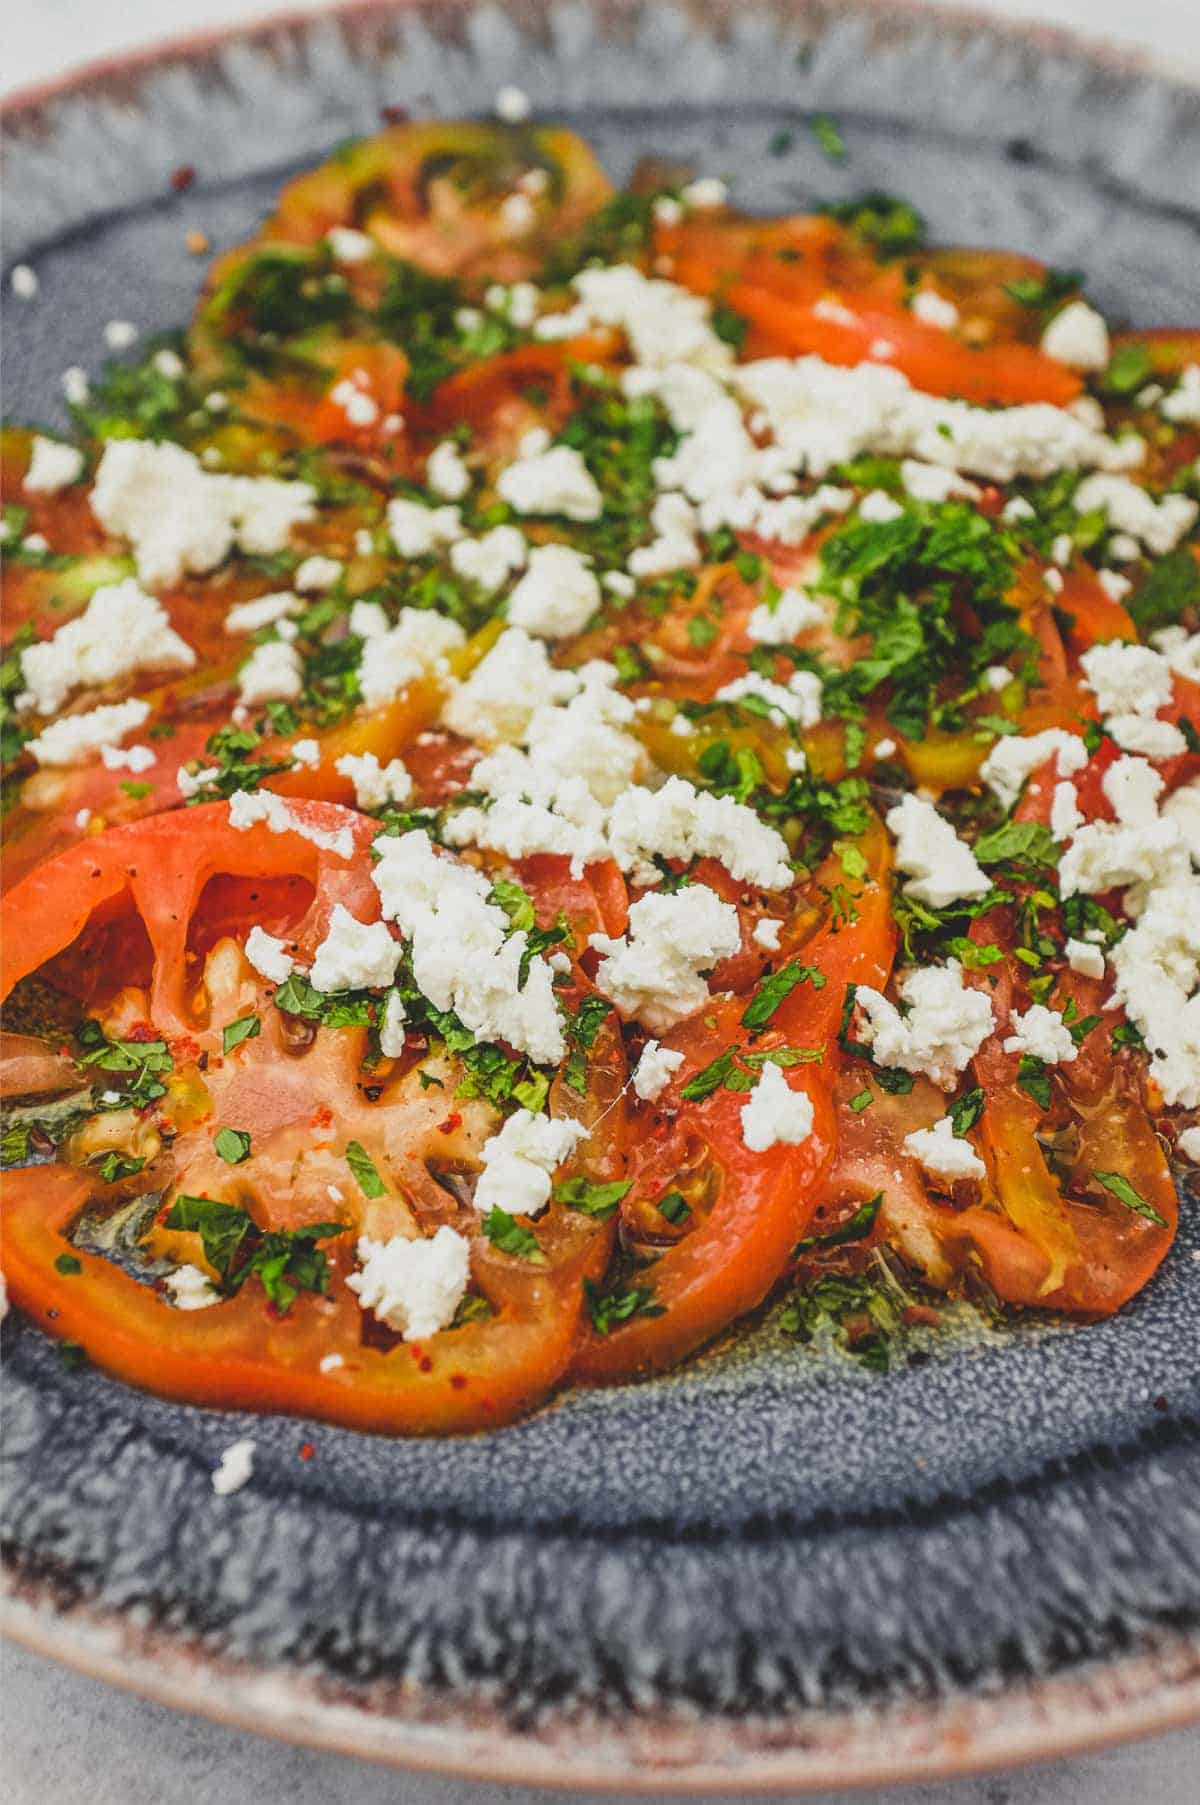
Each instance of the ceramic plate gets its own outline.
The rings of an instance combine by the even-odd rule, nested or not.
[[[1119,1318],[1081,1331],[947,1339],[922,1361],[880,1377],[821,1363],[762,1319],[668,1381],[567,1398],[517,1427],[469,1442],[396,1443],[290,1419],[252,1420],[145,1398],[94,1371],[66,1372],[50,1342],[12,1317],[4,1328],[8,1627],[31,1645],[175,1703],[285,1736],[404,1763],[504,1779],[652,1788],[806,1786],[940,1773],[1078,1747],[1200,1715],[1200,1215],[1192,1201],[1177,1246],[1154,1282]],[[864,4],[569,4],[381,6],[167,48],[18,100],[7,113],[7,255],[37,266],[41,298],[9,307],[7,409],[18,417],[55,420],[64,366],[99,364],[104,321],[121,316],[151,330],[183,322],[202,272],[184,241],[199,229],[217,250],[248,235],[283,179],[398,105],[418,115],[483,113],[506,81],[590,137],[618,180],[648,151],[730,177],[737,202],[772,212],[876,186],[912,196],[940,239],[1009,245],[1088,270],[1098,303],[1138,324],[1195,322],[1200,254],[1200,96],[1158,73],[1085,52],[1054,33],[1020,34],[944,12]],[[208,1483],[222,1447],[249,1432],[259,1444],[252,1484],[225,1500]],[[821,110],[839,118],[851,158],[832,167],[802,123]],[[766,154],[782,127],[799,127],[787,155]]]

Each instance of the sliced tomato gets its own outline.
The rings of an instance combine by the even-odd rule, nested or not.
[[[166,1096],[139,1127],[151,1163],[136,1179],[105,1186],[93,1169],[64,1164],[9,1173],[3,1211],[4,1268],[14,1301],[53,1333],[78,1341],[96,1362],[130,1381],[192,1402],[304,1412],[392,1433],[451,1432],[500,1424],[541,1398],[565,1370],[577,1340],[583,1278],[599,1275],[607,1259],[612,1228],[558,1202],[537,1219],[538,1263],[498,1250],[456,1184],[477,1166],[479,1145],[499,1125],[493,1108],[479,1099],[456,1100],[452,1060],[426,1085],[412,1057],[382,1062],[365,1081],[366,1028],[324,1029],[298,1043],[238,948],[253,923],[280,934],[301,963],[310,959],[337,902],[365,923],[379,918],[368,847],[377,825],[338,806],[300,800],[289,805],[297,831],[234,830],[221,803],[116,829],[38,869],[4,903],[5,990],[35,970],[77,993],[86,1008],[114,1011],[132,1040],[164,1038],[175,1060]],[[122,1201],[134,1188],[213,1197],[249,1208],[264,1232],[332,1220],[341,1229],[326,1241],[332,1282],[327,1296],[302,1292],[282,1315],[252,1284],[211,1308],[188,1313],[96,1253],[72,1249],[71,1232],[84,1208]],[[347,1288],[357,1236],[427,1233],[446,1222],[471,1236],[471,1287],[486,1311],[417,1344],[366,1331],[358,1301]],[[550,1106],[590,1127],[578,1171],[607,1183],[624,1167],[624,1057],[615,1019],[601,1025],[582,1092],[556,1081]],[[615,869],[572,881],[564,861],[534,861],[521,870],[546,919],[564,909],[580,937],[623,921],[623,883]],[[197,1236],[157,1225],[149,1245],[177,1262],[205,1263]],[[358,1192],[344,1152],[356,1140],[384,1179],[382,1196]],[[247,1128],[253,1151],[233,1168],[218,1158],[213,1137],[221,1125]],[[225,1052],[222,1027],[253,1012],[260,1029]],[[65,1274],[58,1261],[70,1251],[79,1268]],[[576,967],[567,1002],[585,981]]]

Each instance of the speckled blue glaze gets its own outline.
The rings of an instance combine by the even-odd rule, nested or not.
[[[319,1425],[191,1410],[133,1392],[92,1371],[68,1375],[41,1334],[12,1318],[5,1328],[5,1537],[19,1583],[50,1582],[56,1597],[201,1633],[208,1651],[289,1663],[358,1683],[390,1678],[493,1701],[518,1725],[585,1702],[615,1714],[651,1706],[773,1714],[950,1694],[1117,1653],[1154,1628],[1200,1624],[1200,1216],[1188,1199],[1179,1240],[1159,1276],[1121,1316],[1091,1328],[957,1342],[882,1378],[819,1362],[763,1322],[666,1381],[566,1397],[521,1425],[467,1442],[387,1442]],[[182,249],[187,231],[201,228],[217,250],[248,235],[285,177],[345,135],[373,127],[383,101],[451,114],[483,110],[502,81],[520,80],[547,113],[585,130],[618,180],[648,151],[731,176],[736,200],[771,211],[879,185],[913,197],[940,239],[1011,245],[1087,271],[1105,310],[1143,324],[1195,319],[1200,262],[1200,105],[1195,94],[944,21],[874,29],[869,8],[740,8],[727,34],[655,5],[603,15],[564,5],[515,20],[466,7],[410,24],[383,7],[366,23],[282,28],[240,48],[136,77],[131,111],[79,94],[10,126],[8,251],[37,265],[40,301],[8,310],[8,408],[14,416],[55,421],[62,368],[100,364],[104,321],[131,317],[145,332],[180,324],[188,314],[201,269]],[[801,128],[785,158],[764,154],[771,134],[821,107],[838,112],[852,159],[833,169]],[[213,1497],[207,1478],[225,1444],[248,1433],[258,1444],[252,1484],[226,1501]],[[170,193],[170,170],[190,162],[199,178],[187,194]]]

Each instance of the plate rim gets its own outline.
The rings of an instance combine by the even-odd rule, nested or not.
[[[1136,1652],[1011,1685],[983,1699],[966,1694],[905,1704],[901,1714],[908,1744],[901,1754],[889,1738],[897,1714],[868,1706],[848,1713],[818,1712],[809,1722],[838,1728],[849,1740],[822,1747],[794,1712],[773,1720],[770,1753],[731,1738],[725,1760],[683,1757],[650,1767],[639,1761],[619,1728],[612,1737],[613,1762],[577,1755],[439,1691],[412,1695],[431,1715],[389,1712],[315,1684],[295,1666],[273,1668],[211,1655],[168,1631],[148,1631],[85,1604],[64,1607],[51,1585],[5,1579],[0,1598],[0,1636],[69,1669],[165,1707],[280,1741],[425,1774],[487,1783],[534,1785],[561,1792],[613,1788],[648,1797],[708,1791],[766,1795],[950,1779],[1083,1754],[1200,1723],[1200,1634],[1164,1633]],[[352,30],[416,11],[470,16],[476,0],[336,0],[313,8],[282,7],[254,21],[176,34],[89,61],[0,97],[0,124],[18,134],[50,124],[47,111],[73,98],[129,104],[130,89],[172,65],[195,63],[235,46],[264,49],[284,34],[300,37],[329,26]],[[1075,28],[919,0],[845,0],[840,10],[887,22],[939,24],[948,32],[974,30],[1037,55],[1059,55],[1129,78],[1148,77],[1179,90],[1200,90],[1200,69],[1179,71],[1160,53],[1111,42]],[[596,0],[598,9],[616,19],[636,11],[637,0]]]

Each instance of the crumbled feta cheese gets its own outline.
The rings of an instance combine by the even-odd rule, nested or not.
[[[64,624],[51,639],[30,645],[21,654],[21,670],[26,689],[17,706],[34,708],[43,715],[55,713],[75,689],[100,687],[144,669],[192,668],[196,661],[195,652],[173,629],[166,611],[156,599],[145,594],[133,578],[95,589],[84,613]]]
[[[217,1467],[212,1474],[212,1490],[219,1496],[226,1496],[236,1492],[246,1485],[252,1474],[256,1442],[251,1438],[245,1438],[234,1442],[223,1450]]]
[[[782,725],[790,720],[804,730],[815,726],[821,718],[822,680],[814,672],[799,670],[793,672],[785,686],[752,672],[728,682],[717,690],[715,700],[735,703],[745,697],[753,697],[765,703],[775,724]]]
[[[295,961],[288,951],[286,941],[272,935],[257,924],[251,928],[244,945],[245,957],[253,969],[272,984],[283,985],[295,970]]]
[[[1050,827],[1054,839],[1062,844],[1070,840],[1083,824],[1084,818],[1079,807],[1077,788],[1071,781],[1063,781],[1056,784],[1053,791],[1050,815]]]
[[[1162,816],[1176,825],[1194,864],[1200,867],[1200,779],[1193,779],[1190,783],[1183,785],[1171,794],[1161,809]]]
[[[655,1102],[668,1087],[673,1076],[685,1062],[684,1052],[661,1046],[659,1041],[652,1039],[647,1041],[632,1076],[633,1089],[638,1098],[646,1102]]]
[[[743,1143],[752,1151],[763,1152],[778,1144],[795,1145],[804,1142],[811,1133],[814,1116],[813,1104],[806,1090],[790,1088],[781,1067],[768,1060],[740,1113]]]
[[[1194,1163],[1200,1164],[1200,1127],[1194,1126],[1182,1131],[1176,1139],[1176,1151]]]
[[[1181,755],[1189,749],[1182,731],[1172,723],[1131,714],[1111,717],[1105,723],[1107,730],[1122,750],[1152,759],[1162,760]]]
[[[1036,511],[1032,505],[1025,497],[1017,496],[1008,501],[1002,510],[1002,518],[1008,522],[1014,522],[1036,518]]]
[[[603,510],[603,497],[580,452],[572,446],[559,445],[527,455],[521,455],[501,472],[496,485],[498,495],[523,515],[561,515],[570,520],[585,522],[599,519]]]
[[[380,1051],[386,1058],[398,1058],[403,1054],[405,1046],[407,1013],[405,1003],[399,991],[391,990],[386,998],[379,1028]]]
[[[482,1041],[505,1041],[540,1063],[558,1063],[565,1042],[553,989],[553,974],[543,957],[528,958],[527,933],[513,930],[502,909],[488,900],[490,884],[478,871],[435,853],[427,833],[415,831],[376,842],[379,856],[371,876],[379,892],[384,919],[394,920],[411,943],[413,976],[421,992],[441,1010],[453,1009],[465,1026]],[[529,965],[522,985],[522,961]]]
[[[475,1208],[482,1213],[495,1207],[510,1215],[538,1216],[550,1200],[552,1174],[589,1132],[583,1124],[573,1120],[534,1115],[521,1108],[505,1121],[500,1131],[485,1142],[481,1151],[482,1167],[474,1197]]]
[[[148,745],[137,745],[127,748],[106,744],[101,747],[101,761],[108,770],[127,769],[136,776],[155,766],[157,759],[155,752]]]
[[[1184,425],[1200,425],[1200,364],[1188,364],[1181,372],[1177,386],[1161,402],[1160,411],[1165,418],[1174,423]]]
[[[962,478],[954,471],[935,464],[926,463],[914,458],[908,458],[901,461],[900,472],[901,482],[907,494],[916,500],[932,503],[943,503],[953,498],[978,499],[980,491],[976,485]]]
[[[61,381],[62,392],[69,405],[76,407],[83,406],[90,396],[90,384],[86,373],[81,366],[70,366],[62,372]]]
[[[225,631],[234,634],[248,634],[278,623],[282,619],[301,611],[303,605],[298,596],[290,591],[279,591],[235,605],[225,617]]]
[[[366,924],[359,921],[339,903],[334,905],[325,937],[317,947],[310,973],[311,982],[319,991],[332,992],[363,988],[381,988],[392,984],[402,948],[382,921]]]
[[[859,986],[856,999],[864,1019],[858,1034],[872,1048],[877,1065],[926,1074],[942,1089],[949,1089],[991,1032],[994,1024],[991,998],[980,990],[963,985],[960,965],[951,959],[945,965],[911,969],[901,975],[897,986],[900,1001],[909,1007],[906,1015],[874,988]]]
[[[1096,696],[1100,713],[1106,717],[1134,716],[1149,720],[1170,700],[1172,692],[1172,672],[1167,659],[1149,647],[1117,641],[1091,647],[1079,660],[1088,687]]]
[[[382,707],[410,684],[428,676],[446,676],[446,655],[465,644],[465,634],[458,624],[430,610],[402,607],[396,625],[382,634],[373,634],[365,639],[359,670],[359,682],[363,701],[367,708]]]
[[[389,501],[386,511],[388,532],[393,544],[402,557],[415,558],[429,556],[462,537],[464,532],[458,507],[449,505],[431,508],[406,498],[398,497]]]
[[[335,770],[353,784],[357,808],[368,811],[377,810],[389,804],[403,804],[411,798],[413,786],[411,776],[400,757],[394,758],[382,768],[376,754],[369,752],[360,755],[344,754],[336,760]]]
[[[477,583],[491,594],[500,589],[510,576],[524,566],[529,556],[528,544],[523,534],[512,525],[499,525],[477,539],[465,538],[452,543],[449,552],[450,564],[457,574]]]
[[[85,807],[77,811],[74,818],[74,824],[77,830],[82,833],[86,831],[92,818],[92,810]]]
[[[28,301],[35,299],[40,291],[40,282],[34,270],[26,264],[17,264],[12,270],[10,282],[12,292],[16,298]]]
[[[653,218],[657,224],[667,228],[673,228],[682,222],[685,210],[681,202],[669,195],[663,195],[656,198],[652,207]]]
[[[249,792],[240,790],[234,792],[229,803],[229,824],[238,831],[248,831],[258,824],[264,825],[272,834],[293,833],[321,849],[330,851],[347,861],[353,856],[354,842],[350,826],[345,826],[332,832],[315,827],[294,812],[285,799],[269,791]]]
[[[376,602],[357,600],[351,606],[348,623],[350,633],[365,640],[384,636],[389,630],[388,616],[382,605]]]
[[[521,628],[509,627],[466,680],[454,687],[442,715],[443,724],[463,737],[487,745],[521,740],[534,710],[545,700],[565,699],[574,694],[580,683],[572,672],[559,672],[550,665],[543,642],[529,637]]]
[[[508,611],[511,624],[537,636],[550,639],[566,637],[580,633],[601,602],[600,587],[588,557],[568,545],[550,544],[536,547],[529,555],[528,568],[512,592]]]
[[[301,594],[319,593],[333,587],[341,577],[344,567],[341,561],[335,558],[314,554],[303,560],[295,572],[294,585],[297,592]]]
[[[728,198],[728,187],[724,181],[715,177],[701,177],[690,182],[681,189],[681,197],[685,205],[696,210],[713,210],[726,206]]]
[[[182,765],[176,772],[176,782],[180,795],[188,800],[212,783],[221,775],[218,767],[203,767],[195,772],[191,772]]]
[[[1151,554],[1160,556],[1172,551],[1190,530],[1200,515],[1200,504],[1183,495],[1167,494],[1157,501],[1144,489],[1126,477],[1097,473],[1084,479],[1074,495],[1074,506],[1079,513],[1104,512],[1110,526],[1120,534],[1141,542]]]
[[[1084,371],[1101,371],[1108,365],[1111,353],[1108,331],[1103,317],[1082,300],[1073,300],[1061,309],[1048,324],[1041,337],[1041,349],[1044,354],[1072,368]]]
[[[344,1355],[338,1353],[331,1353],[323,1356],[318,1364],[319,1372],[328,1373],[343,1368],[346,1364]],[[330,1187],[331,1192],[337,1187]]]
[[[1134,587],[1128,578],[1117,572],[1103,567],[1097,573],[1099,583],[1109,597],[1119,603],[1124,601]]]
[[[257,645],[250,657],[240,668],[238,674],[239,693],[242,701],[248,707],[269,699],[294,700],[303,692],[303,662],[296,648],[281,638]]]
[[[1039,733],[1025,736],[1007,736],[999,740],[989,753],[981,768],[981,777],[1006,809],[1013,807],[1031,773],[1056,754],[1056,771],[1060,777],[1069,778],[1084,768],[1089,759],[1082,737],[1059,729],[1047,729]]]
[[[1143,757],[1121,756],[1104,773],[1101,787],[1115,814],[1118,822],[1126,826],[1143,827],[1155,821],[1158,815],[1158,798],[1164,787],[1164,779]]]
[[[136,342],[138,335],[138,328],[131,322],[124,320],[109,320],[102,331],[107,348],[117,352],[128,349]]]
[[[1037,1058],[1048,1064],[1072,1063],[1077,1057],[1078,1050],[1060,1013],[1036,1003],[1024,1012],[1013,1012],[1010,1025],[1014,1031],[1003,1042],[1003,1051]]]
[[[1110,888],[1126,888],[1125,910],[1136,917],[1155,888],[1183,881],[1190,872],[1189,856],[1176,821],[1160,818],[1139,827],[1090,821],[1080,828],[1061,859],[1059,870],[1060,892],[1064,898],[1077,894],[1101,894]]]
[[[329,391],[329,400],[343,411],[349,424],[358,428],[368,428],[378,421],[380,413],[379,405],[363,385],[365,377],[360,381],[349,375],[335,383]]]
[[[91,496],[92,513],[107,531],[130,539],[142,582],[154,586],[176,584],[186,572],[202,574],[216,567],[235,547],[248,554],[269,555],[283,550],[294,527],[312,518],[317,494],[307,483],[206,472],[197,458],[175,443],[118,439],[108,441],[99,463]]]
[[[651,511],[651,524],[657,536],[647,544],[633,549],[628,560],[629,573],[636,579],[648,579],[678,570],[696,568],[702,562],[702,550],[696,535],[698,520],[695,509],[685,497],[676,493],[667,493],[659,496]]]
[[[1104,976],[1106,968],[1104,953],[1099,946],[1072,937],[1067,940],[1065,946],[1065,954],[1069,969],[1081,975],[1098,979]]]
[[[903,1149],[914,1157],[931,1176],[953,1182],[964,1179],[982,1179],[986,1173],[986,1167],[968,1140],[955,1134],[952,1119],[947,1115],[928,1128],[914,1131],[904,1136]]]
[[[659,370],[672,369],[686,379],[688,365],[696,370],[726,370],[734,362],[731,348],[712,330],[710,302],[672,283],[647,276],[628,263],[600,268],[583,269],[571,282],[579,300],[570,322],[572,335],[593,325],[609,326],[625,332],[635,364]],[[534,332],[540,337],[559,336],[559,332],[546,331],[551,320],[565,316],[547,316],[538,322]]]
[[[875,489],[867,493],[859,504],[858,513],[860,519],[870,524],[886,524],[903,516],[904,507],[885,491],[880,489]]]
[[[467,1289],[470,1266],[470,1240],[444,1223],[432,1237],[409,1239],[398,1235],[383,1243],[362,1235],[356,1248],[361,1269],[347,1278],[347,1287],[357,1293],[361,1308],[369,1311],[408,1341],[422,1341],[450,1325]]]
[[[84,467],[84,453],[77,447],[47,438],[39,434],[34,436],[29,465],[23,480],[23,488],[30,493],[55,493],[77,481]]]
[[[783,836],[759,819],[754,810],[730,797],[718,798],[673,775],[657,791],[634,785],[615,799],[609,823],[609,839],[615,861],[640,884],[654,884],[658,879],[655,856],[685,862],[706,857],[717,859],[736,881],[771,890],[789,888],[793,876]]]
[[[739,948],[741,935],[737,910],[704,885],[695,883],[670,894],[651,892],[630,906],[628,933],[619,939],[593,934],[591,945],[603,955],[596,976],[597,989],[611,998],[624,1018],[640,1020],[655,1033],[662,1033],[700,1009],[710,997],[705,974]]]
[[[319,741],[315,738],[301,738],[293,742],[291,748],[291,756],[294,763],[302,767],[315,768],[320,764],[321,755]]]
[[[794,588],[786,588],[780,593],[773,606],[767,603],[759,603],[748,618],[746,629],[748,638],[754,643],[775,646],[794,643],[803,632],[824,622],[824,612],[820,604],[804,591]]]
[[[522,123],[530,117],[532,109],[529,97],[522,89],[514,85],[506,85],[497,92],[494,102],[494,110],[497,117],[505,123],[514,125]]]
[[[992,885],[969,847],[931,803],[909,793],[889,811],[885,823],[896,840],[895,862],[901,871],[911,874],[904,886],[906,894],[936,910],[955,902],[984,896]]]
[[[762,917],[756,924],[751,937],[756,944],[770,951],[778,950],[783,923],[772,917]]]
[[[49,551],[50,547],[48,539],[40,533],[30,533],[21,540],[21,549],[27,553],[43,553]]]
[[[921,289],[912,297],[911,310],[914,316],[923,323],[949,331],[958,325],[960,317],[958,308],[948,299],[933,289]]]
[[[1190,875],[1166,881],[1152,893],[1134,927],[1110,950],[1109,959],[1115,979],[1113,1001],[1123,1005],[1130,1020],[1144,1035],[1150,1054],[1150,1071],[1169,1107],[1200,1107],[1200,929],[1200,884]]]
[[[461,500],[469,491],[473,479],[456,441],[444,440],[439,443],[429,455],[426,466],[426,479],[429,487],[446,501],[455,502]]]
[[[353,264],[363,262],[371,256],[374,250],[373,240],[366,233],[344,226],[335,226],[326,233],[325,240],[334,259],[340,263]]]
[[[68,715],[50,724],[36,737],[27,742],[26,749],[41,767],[64,767],[87,763],[106,748],[116,746],[129,732],[143,723],[150,713],[149,705],[137,698],[121,703],[101,706],[83,713]]]
[[[221,1296],[204,1271],[192,1264],[184,1264],[165,1275],[163,1283],[172,1304],[177,1309],[189,1311],[210,1307],[221,1302]]]
[[[518,191],[506,196],[499,209],[499,221],[506,236],[514,239],[526,236],[533,230],[537,219],[536,208],[527,193]]]

